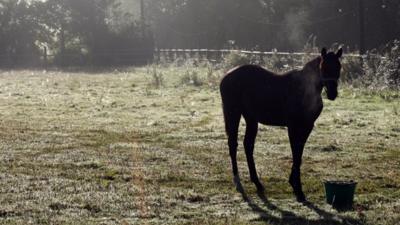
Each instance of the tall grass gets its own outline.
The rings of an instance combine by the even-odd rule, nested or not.
[[[296,69],[300,69],[310,60],[315,57],[312,53],[319,53],[319,48],[315,46],[315,38],[310,37],[310,39],[304,47],[303,51],[310,54],[302,55],[283,55],[273,54],[269,56],[256,56],[249,54],[245,54],[238,51],[234,51],[224,56],[222,60],[218,62],[207,61],[203,58],[176,58],[175,61],[169,64],[170,67],[178,68],[177,73],[170,75],[179,77],[179,85],[190,85],[198,87],[205,86],[216,87],[226,71],[240,65],[249,64],[255,64],[260,65],[274,72],[281,73]],[[400,90],[400,41],[396,40],[387,45],[379,51],[371,51],[367,53],[365,57],[352,57],[344,55],[342,62],[342,69],[341,82],[348,86],[375,92],[386,90]],[[157,65],[151,70],[152,78],[151,80],[152,86],[159,88],[163,86],[163,74],[157,70]],[[339,45],[335,44],[331,49],[337,49]],[[162,68],[169,67],[164,61]]]
[[[400,40],[395,40],[394,42],[387,44],[384,48],[382,52],[382,57],[367,57],[366,62],[363,66],[364,66],[365,75],[368,77],[374,77],[375,83],[386,88],[400,88]]]
[[[147,74],[151,75],[150,76],[149,81],[149,85],[156,88],[160,88],[164,86],[165,84],[163,71],[162,73],[161,70],[158,65],[154,64],[147,68]]]

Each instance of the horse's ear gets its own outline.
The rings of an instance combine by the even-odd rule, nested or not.
[[[327,52],[326,48],[322,48],[321,52],[321,56],[325,57],[324,56],[328,53]]]
[[[339,59],[341,57],[343,52],[342,48],[341,48],[337,51],[336,55]]]

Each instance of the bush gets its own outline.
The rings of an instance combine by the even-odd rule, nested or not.
[[[396,40],[392,43],[388,44],[383,58],[382,58],[380,63],[377,69],[377,76],[381,76],[384,77],[385,82],[389,87],[394,88],[399,88],[400,86],[400,40]]]
[[[400,87],[400,64],[399,60],[400,56],[400,41],[396,40],[386,45],[381,54],[375,54],[376,50],[369,52],[364,60],[363,64],[363,68],[364,72],[362,79],[363,83],[370,88],[375,89],[386,89],[384,88],[399,89]]]
[[[251,57],[248,56],[248,55],[241,53],[238,51],[233,51],[224,57],[223,62],[223,67],[226,69],[230,69],[241,65],[250,64],[251,62]]]
[[[275,54],[266,60],[266,67],[270,70],[271,70],[275,72],[282,72],[287,71],[291,64],[292,66],[294,62],[290,57],[291,56],[280,56]]]
[[[207,85],[212,88],[218,87],[221,78],[222,70],[223,69],[219,68],[220,64],[214,65],[209,62],[199,62],[188,59],[184,65],[185,70],[183,74],[179,77],[181,85],[185,85],[198,86],[196,87]]]
[[[156,88],[160,88],[164,86],[165,84],[164,80],[164,76],[163,73],[159,72],[159,70],[157,67],[157,65],[153,64],[152,66],[147,68],[147,73],[151,75],[149,84],[154,87]]]
[[[181,84],[191,85],[196,86],[200,86],[204,85],[205,82],[204,81],[199,75],[197,71],[188,69],[186,69],[186,70],[182,77],[181,78]]]
[[[214,66],[209,63],[207,63],[206,66],[207,70],[206,75],[207,73],[207,81],[209,86],[214,88],[219,86],[220,81],[221,77],[219,73],[215,71]]]
[[[346,83],[351,83],[359,79],[363,76],[363,68],[361,64],[361,59],[357,57],[343,57],[342,62],[342,68],[341,81],[348,82]]]

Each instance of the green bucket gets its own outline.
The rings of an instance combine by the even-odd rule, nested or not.
[[[355,189],[357,182],[353,181],[325,181],[324,183],[326,194],[326,199],[328,204],[332,205],[332,207],[338,210],[349,210],[353,208],[353,201],[354,197]]]

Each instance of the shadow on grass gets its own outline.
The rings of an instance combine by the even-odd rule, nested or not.
[[[282,209],[270,202],[267,198],[264,193],[258,193],[258,197],[261,199],[263,206],[272,211],[278,212],[283,216],[279,217],[275,216],[255,203],[245,192],[243,189],[239,191],[244,199],[252,210],[259,215],[260,220],[272,225],[279,225],[283,224],[292,225],[302,224],[315,225],[319,224],[330,225],[360,225],[365,224],[358,220],[349,217],[336,215],[319,208],[319,207],[309,201],[302,204],[310,209],[314,211],[318,214],[320,218],[315,220],[308,219],[304,217],[296,215],[295,213]]]

